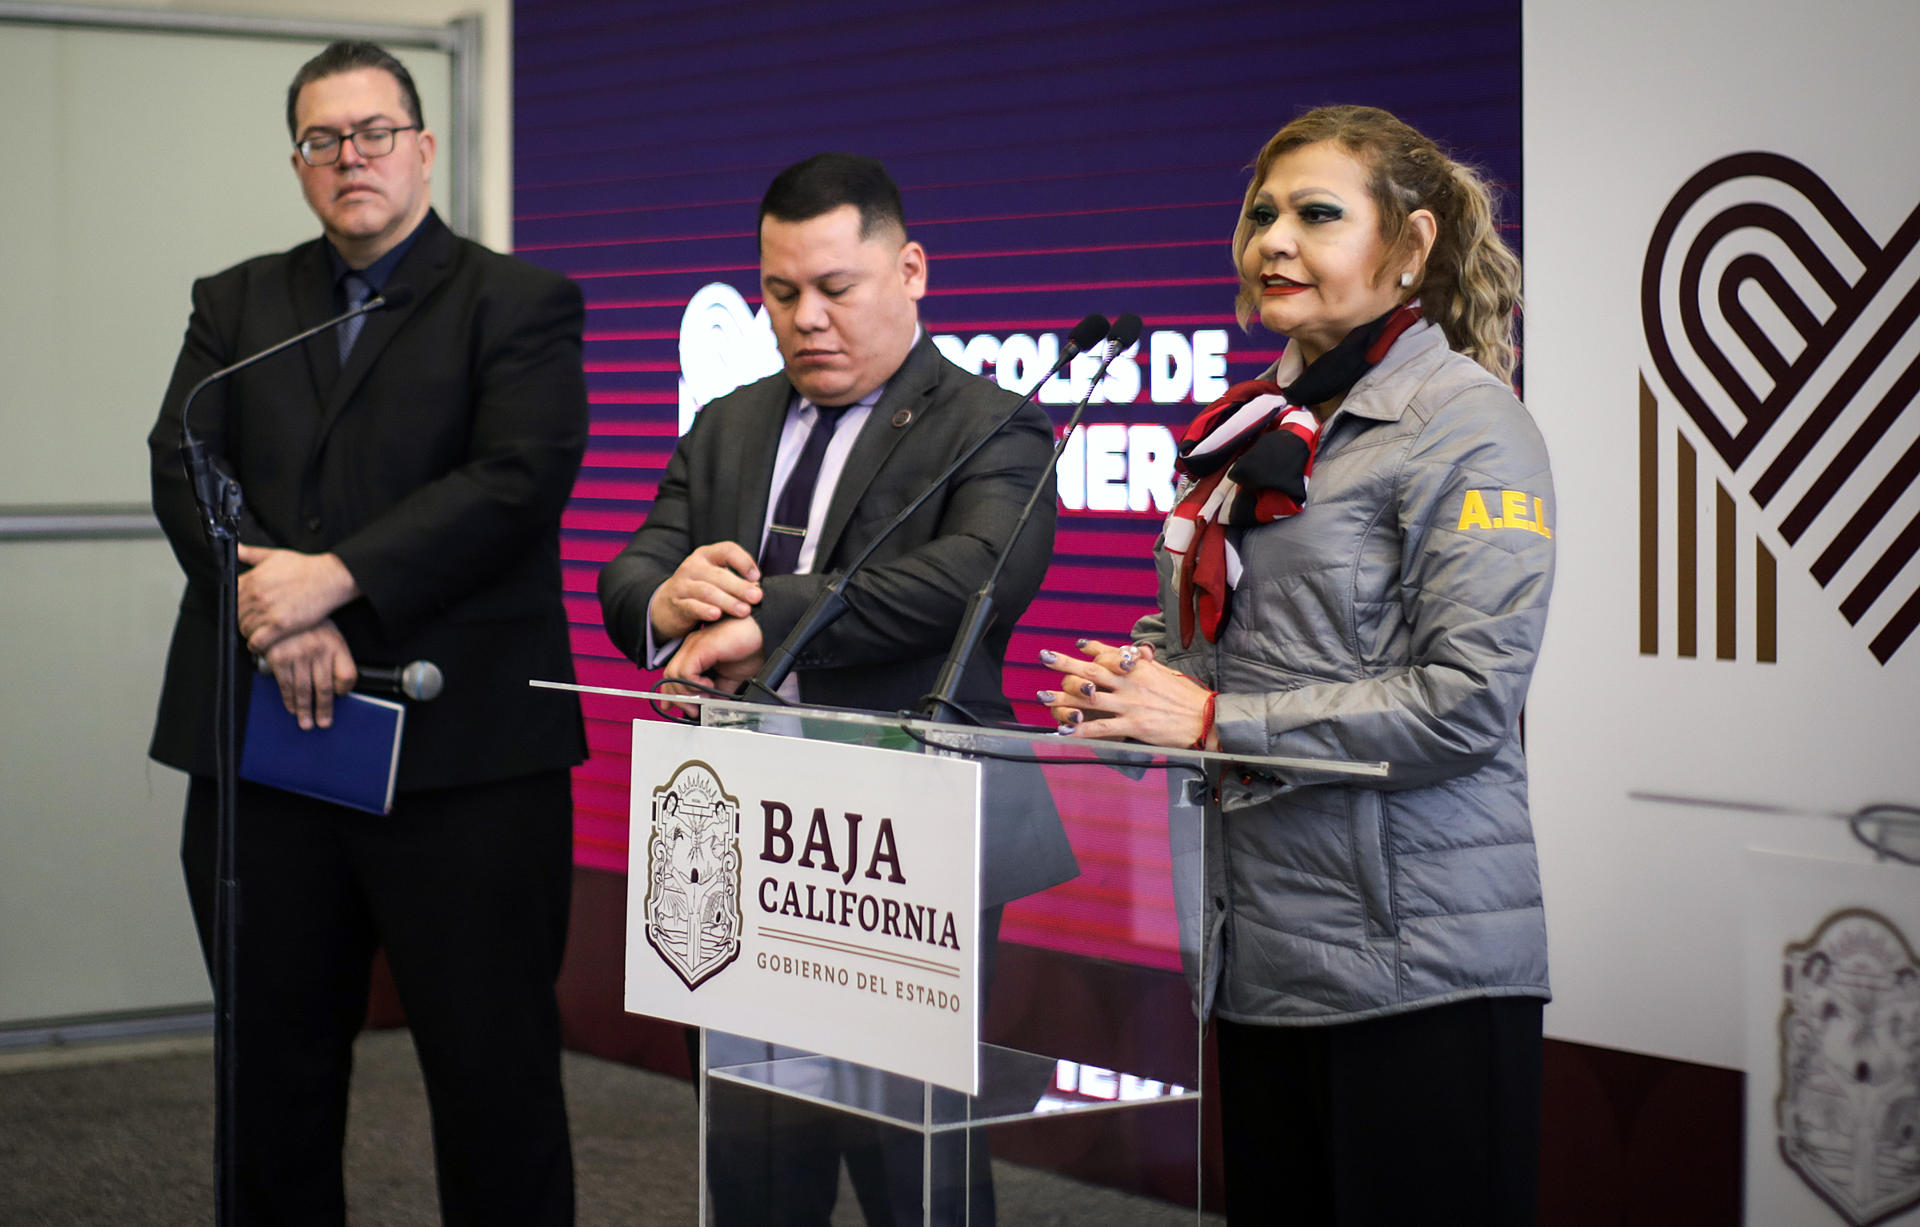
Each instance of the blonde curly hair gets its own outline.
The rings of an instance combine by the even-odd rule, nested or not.
[[[1521,266],[1496,229],[1491,191],[1478,173],[1448,157],[1430,140],[1385,110],[1362,106],[1333,106],[1311,110],[1291,122],[1266,143],[1255,162],[1232,243],[1232,255],[1241,283],[1235,306],[1243,328],[1257,315],[1261,289],[1257,280],[1249,280],[1240,261],[1255,228],[1248,215],[1277,158],[1299,147],[1332,141],[1370,169],[1369,189],[1380,216],[1380,235],[1387,254],[1381,270],[1417,250],[1417,237],[1407,221],[1414,210],[1427,209],[1438,221],[1436,238],[1406,297],[1420,297],[1423,316],[1441,327],[1450,345],[1509,383],[1515,365],[1514,320],[1520,304]]]

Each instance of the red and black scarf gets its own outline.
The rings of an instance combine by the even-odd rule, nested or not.
[[[1356,329],[1283,388],[1265,379],[1239,383],[1194,419],[1182,437],[1175,468],[1190,480],[1166,524],[1165,545],[1179,560],[1179,632],[1182,646],[1190,646],[1196,621],[1208,642],[1215,642],[1230,613],[1232,595],[1242,576],[1239,555],[1227,530],[1269,522],[1304,510],[1321,424],[1308,407],[1344,395],[1383,358],[1394,341],[1421,316],[1417,302],[1406,304]]]

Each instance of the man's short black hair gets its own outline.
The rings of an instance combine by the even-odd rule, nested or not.
[[[424,127],[423,114],[418,92],[410,73],[400,61],[379,44],[362,40],[342,40],[333,42],[299,69],[289,86],[286,105],[286,118],[290,136],[296,142],[300,139],[296,126],[296,106],[298,97],[304,86],[317,80],[361,69],[378,69],[388,72],[399,84],[410,123]]]
[[[759,222],[770,216],[785,222],[805,222],[849,204],[857,208],[861,218],[860,238],[868,240],[883,228],[895,228],[904,239],[906,229],[900,190],[880,162],[872,158],[840,153],[821,153],[787,168],[774,179],[763,197],[759,212]]]

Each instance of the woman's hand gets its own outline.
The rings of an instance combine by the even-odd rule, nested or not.
[[[1083,639],[1077,645],[1089,659],[1082,661],[1064,653],[1042,650],[1040,662],[1061,672],[1060,689],[1038,691],[1038,699],[1049,706],[1064,735],[1109,739],[1128,738],[1149,744],[1179,748],[1192,747],[1206,729],[1207,749],[1218,749],[1218,737],[1208,726],[1207,711],[1212,692],[1189,677],[1156,662],[1151,645],[1117,647]]]

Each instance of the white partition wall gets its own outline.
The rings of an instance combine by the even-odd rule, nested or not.
[[[185,330],[191,282],[249,256],[286,249],[318,233],[292,171],[284,110],[285,85],[300,64],[327,43],[325,33],[277,37],[238,29],[167,30],[9,20],[0,6],[0,112],[33,120],[0,125],[0,160],[16,170],[0,179],[0,264],[9,270],[0,309],[0,427],[13,442],[0,452],[0,500],[10,505],[145,503],[147,487],[144,441]],[[454,127],[451,53],[405,44],[394,47],[415,75],[428,121],[444,135],[434,183],[434,204],[451,221],[454,185],[463,171],[447,130]]]
[[[1920,8],[1904,3],[1751,3],[1568,5],[1542,1],[1525,5],[1526,399],[1549,437],[1559,495],[1560,577],[1527,729],[1557,991],[1548,1029],[1558,1037],[1736,1068],[1744,1064],[1741,983],[1744,854],[1750,845],[1857,862],[1871,859],[1833,815],[1876,801],[1920,802],[1920,634],[1900,637],[1920,585],[1920,565],[1901,552],[1920,508],[1909,469],[1920,426],[1911,380],[1920,332],[1898,309],[1920,278],[1914,245],[1920,174],[1911,127],[1920,92],[1909,58],[1920,41]],[[1642,292],[1651,252],[1658,300],[1651,312]],[[1843,562],[1835,543],[1860,537]],[[1879,597],[1863,597],[1886,570]]]
[[[1920,1222],[1920,1158],[1911,1123],[1920,1083],[1911,1033],[1920,1012],[1920,865],[1874,862],[1844,818],[1879,803],[1920,805],[1920,167],[1910,119],[1919,109],[1920,9],[1909,3],[1785,1],[1583,5],[1524,3],[1525,394],[1553,449],[1561,569],[1549,633],[1528,711],[1529,752],[1556,993],[1546,1021],[1552,1037],[1742,1070],[1745,1075],[1745,1213],[1748,1223]],[[1920,825],[1892,843],[1920,858]]]

